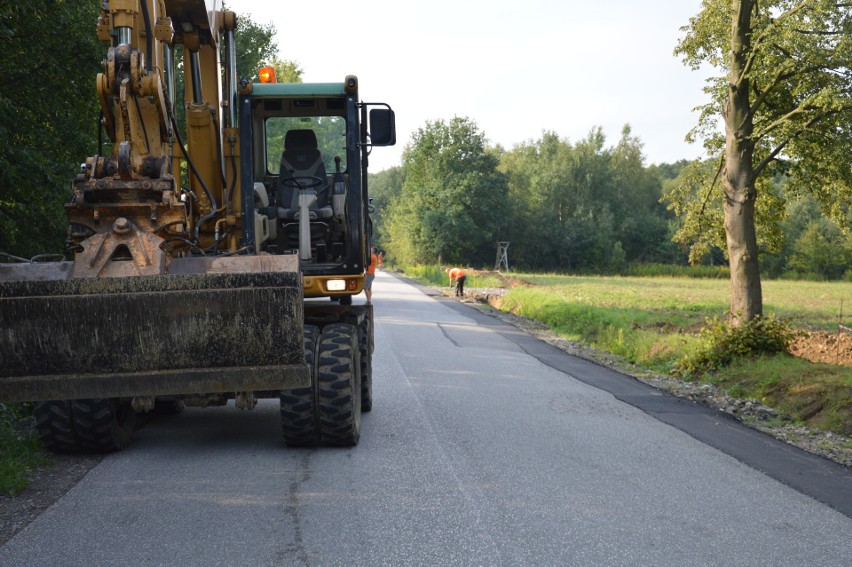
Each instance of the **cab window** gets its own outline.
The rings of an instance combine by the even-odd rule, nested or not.
[[[341,163],[341,171],[346,171],[346,153],[345,118],[337,116],[304,116],[300,117],[268,117],[265,124],[267,173],[274,175],[279,173],[281,156],[284,149],[285,134],[290,130],[299,130],[308,129],[313,130],[316,135],[318,147],[327,172],[331,175],[335,170],[335,157],[340,157]]]

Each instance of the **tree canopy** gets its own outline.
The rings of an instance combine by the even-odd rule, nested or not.
[[[608,147],[602,129],[594,128],[585,139],[573,144],[551,132],[544,132],[540,139],[520,144],[509,150],[485,146],[485,136],[471,120],[457,118],[450,122],[431,122],[411,137],[401,168],[371,176],[371,191],[376,209],[376,240],[399,263],[464,263],[483,267],[494,264],[497,241],[510,241],[511,265],[530,269],[593,272],[617,272],[630,262],[685,262],[685,254],[670,241],[670,215],[660,203],[662,179],[657,171],[645,166],[641,143],[626,125],[616,146]]]
[[[776,249],[781,245],[777,224],[783,220],[784,196],[811,195],[821,204],[826,215],[847,232],[852,222],[852,170],[848,158],[852,149],[852,4],[830,0],[703,0],[701,12],[692,19],[675,51],[693,68],[708,64],[720,71],[704,89],[710,97],[690,138],[704,138],[707,150],[718,159],[714,169],[696,167],[686,186],[671,194],[674,207],[688,219],[680,236],[695,243],[700,256],[720,235],[716,230],[704,231],[706,215],[721,210],[732,281],[731,312],[735,319],[747,320],[763,314],[758,257],[761,246]],[[771,192],[773,178],[784,174],[788,181],[784,195]],[[720,114],[726,126],[723,135],[716,130]]]
[[[99,9],[96,2],[72,2],[60,0],[35,0],[28,2],[0,0],[0,77],[0,138],[3,142],[0,146],[0,251],[26,257],[42,252],[63,252],[66,226],[63,204],[70,194],[70,183],[88,153],[96,147],[98,131],[98,108],[95,89],[95,78],[104,54],[94,31]],[[48,30],[63,30],[59,34]]]
[[[467,118],[456,117],[448,122],[441,120],[429,122],[415,133],[403,154],[402,172],[405,178],[399,195],[391,204],[387,216],[387,247],[401,262],[410,263],[442,261],[453,263],[480,263],[493,253],[494,242],[506,220],[506,184],[504,176],[497,171],[498,157],[487,149],[486,138],[473,121]]]
[[[500,169],[508,174],[512,223],[504,238],[512,242],[512,254],[516,261],[532,268],[617,271],[628,261],[661,261],[671,258],[671,246],[668,242],[668,224],[659,203],[660,179],[645,168],[641,142],[631,134],[630,126],[625,126],[618,144],[607,149],[605,136],[600,128],[593,129],[585,139],[573,144],[551,132],[545,132],[539,140],[519,145],[504,155]]]
[[[277,45],[275,43],[276,26],[273,22],[261,23],[255,22],[249,15],[239,15],[237,31],[235,38],[237,73],[237,77],[247,77],[253,80],[257,80],[258,71],[261,67],[269,65],[275,67],[278,82],[292,82],[301,83],[303,71],[298,62],[279,58]]]

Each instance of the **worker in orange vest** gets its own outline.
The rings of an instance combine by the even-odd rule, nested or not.
[[[460,268],[449,268],[445,271],[448,273],[450,281],[450,286],[452,287],[455,281],[455,295],[458,297],[462,297],[464,293],[463,289],[466,278],[466,274],[464,270]]]
[[[371,289],[372,284],[375,277],[375,272],[378,261],[376,251],[377,253],[377,247],[371,247],[371,258],[370,263],[366,270],[365,275],[366,280],[365,283],[364,290],[368,304],[371,303],[372,290]]]

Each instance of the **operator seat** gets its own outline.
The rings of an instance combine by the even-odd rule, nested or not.
[[[317,143],[315,132],[309,129],[288,130],[285,136],[285,148],[282,154],[279,171],[278,196],[278,206],[284,209],[282,216],[283,220],[296,220],[299,210],[299,185],[306,186],[306,191],[315,191],[317,199],[310,209],[311,220],[330,219],[333,215],[333,209],[329,203],[328,186],[326,171]],[[317,178],[322,182],[318,185],[309,178]],[[289,183],[285,181],[294,177],[295,181]]]

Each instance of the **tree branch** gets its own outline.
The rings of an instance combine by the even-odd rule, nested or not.
[[[810,30],[798,29],[794,29],[791,31],[804,35],[810,35],[833,36],[837,36],[844,35],[845,31],[824,31]]]
[[[759,176],[763,169],[776,158],[779,153],[791,142],[815,124],[827,117],[844,111],[852,109],[852,105],[848,105],[843,107],[819,114],[812,118],[800,128],[794,132],[786,139],[777,145],[754,169],[754,173],[755,177]],[[776,123],[783,119],[776,120]]]
[[[743,71],[738,78],[735,86],[739,88],[742,82],[747,76],[753,65],[758,53],[759,49],[767,35],[780,23],[804,9],[815,0],[804,0],[799,4],[794,6],[774,19],[770,19],[770,22],[753,41],[749,55],[743,67]],[[757,9],[757,2],[754,7]]]
[[[701,206],[699,213],[699,219],[703,218],[706,207],[713,189],[720,176],[725,162],[725,157],[723,153],[720,157],[719,165],[713,180],[709,186],[706,194]]]
[[[788,66],[785,65],[779,70],[769,86],[763,91],[759,95],[756,101],[751,105],[747,114],[743,120],[743,124],[754,116],[772,90],[782,81],[796,75],[796,73],[787,71]]]
[[[761,128],[759,133],[754,134],[755,140],[763,138],[766,135],[792,118],[809,110],[805,106],[800,106],[796,108],[778,118],[764,128]]]
[[[754,169],[753,171],[755,178],[759,176],[765,167],[774,160],[777,156],[788,144],[793,138],[801,132],[801,130],[790,138],[784,141],[774,148],[767,157],[762,160]]]

